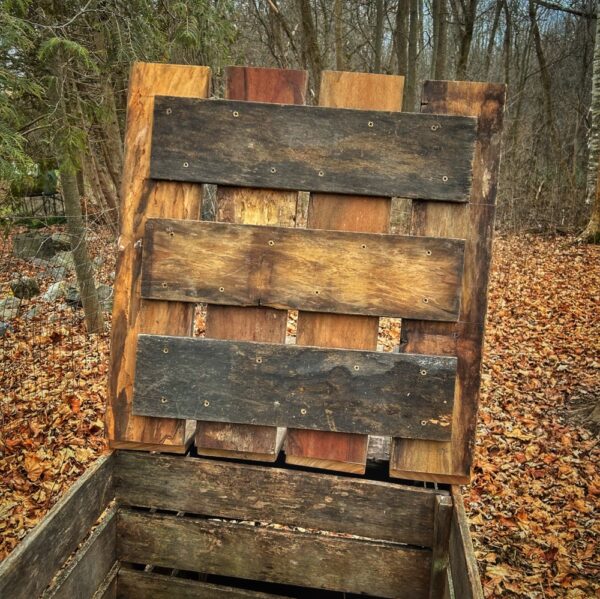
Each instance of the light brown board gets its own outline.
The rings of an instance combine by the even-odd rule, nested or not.
[[[65,569],[59,576],[51,589],[44,593],[43,599],[91,599],[102,584],[116,562],[116,525],[115,508],[110,508],[101,523],[96,527]]]
[[[283,595],[276,595],[225,586],[152,573],[148,572],[122,568],[118,575],[118,590],[117,599],[244,599],[284,599]]]
[[[364,474],[367,457],[368,437],[360,435],[289,429],[285,445],[286,461],[291,464]],[[321,106],[333,108],[364,109],[383,111],[400,111],[402,106],[404,77],[376,74],[325,71],[322,75],[319,102]],[[307,222],[309,228],[377,233],[385,233],[389,231],[391,199],[329,194],[311,194]],[[377,349],[378,317],[315,313],[299,311],[297,327],[297,344],[358,349]]]
[[[238,520],[268,522],[347,534],[427,547],[432,546],[434,512],[436,496],[447,492],[357,478],[221,461],[127,452],[118,452],[116,458],[116,494],[120,505],[147,507]]]
[[[203,181],[220,184],[386,197],[396,196],[465,202],[469,196],[476,120],[470,118],[404,113],[394,113],[213,100],[206,101],[182,98],[162,97],[155,101],[155,123],[152,147],[151,172],[153,178],[191,182]]]
[[[233,577],[289,584],[400,599],[404,598],[417,599],[427,596],[431,551],[379,542],[328,536],[202,519],[135,512],[124,509],[119,512],[117,553],[122,560]]]
[[[0,597],[15,599],[29,599],[39,596],[55,575],[65,561],[87,535],[95,522],[114,496],[112,484],[113,460],[111,455],[99,459],[69,490],[34,529],[28,534],[8,557],[0,563]]]
[[[463,242],[459,240],[254,226],[242,226],[216,223],[151,219],[147,222],[142,279],[142,295],[147,298],[180,301],[274,307],[349,314],[376,315],[442,320],[455,320],[459,309],[462,268]]]
[[[287,191],[219,186],[217,190],[216,220],[229,223],[294,227],[296,218],[296,207],[298,194],[294,191]],[[274,461],[279,454],[285,431],[281,429],[248,425],[234,425],[226,423],[199,422],[197,427],[196,444],[198,452],[203,455],[234,457],[263,461]],[[306,71],[300,70],[245,67],[227,67],[226,72],[226,95],[228,99],[289,104],[305,104],[308,77]],[[207,306],[206,327],[206,336],[221,339],[233,339],[279,343],[285,343],[288,311],[269,308],[228,306],[211,304]]]
[[[209,94],[210,69],[205,67],[160,64],[134,63],[130,76],[125,143],[125,158],[121,192],[120,233],[117,246],[117,259],[114,303],[112,321],[111,356],[106,417],[107,433],[111,447],[184,452],[190,439],[190,432],[186,430],[186,422],[132,416],[131,409],[137,337],[138,332],[191,335],[195,308],[188,304],[143,301],[140,297],[141,242],[147,217],[199,218],[202,185],[150,181],[149,176],[150,148],[154,95],[159,94],[205,97]]]
[[[423,111],[479,116],[471,196],[469,204],[460,206],[436,202],[413,202],[413,234],[424,235],[459,236],[466,239],[464,272],[459,322],[455,324],[406,321],[402,322],[403,351],[458,355],[458,370],[454,409],[452,439],[449,443],[430,443],[413,440],[394,440],[391,447],[390,476],[449,483],[465,483],[469,480],[473,449],[479,393],[483,335],[487,302],[487,288],[490,263],[503,115],[506,89],[502,84],[463,82],[425,82],[423,94]]]
[[[144,415],[298,428],[440,440],[449,440],[456,362],[454,358],[353,350],[333,350],[299,346],[175,337],[141,335],[139,339],[134,392],[134,413]]]

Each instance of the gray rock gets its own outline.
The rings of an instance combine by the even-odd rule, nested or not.
[[[70,235],[63,233],[54,233],[51,237],[54,246],[57,252],[60,251],[71,251],[71,246]]]
[[[40,290],[38,282],[35,278],[24,276],[23,277],[10,281],[10,286],[15,297],[22,299],[30,299],[40,294]]]
[[[39,307],[35,306],[26,313],[24,317],[26,320],[30,320],[36,317],[39,313]]]
[[[14,332],[14,329],[10,323],[4,322],[0,322],[0,337],[4,337],[8,332]]]
[[[6,321],[15,318],[18,314],[20,306],[22,302],[21,298],[10,296],[0,301],[0,317]]]
[[[74,270],[75,266],[73,254],[71,251],[60,251],[50,259],[49,264],[50,268],[65,268],[68,270]]]
[[[67,286],[65,294],[65,302],[73,307],[81,307],[82,305],[81,298],[79,290],[77,286],[72,285],[68,287]]]
[[[106,260],[105,257],[101,256],[98,256],[93,259],[93,264],[97,267],[99,268],[100,267],[104,264]]]
[[[103,311],[112,311],[113,301],[113,287],[103,284],[97,285],[98,298],[100,302]]]
[[[42,296],[42,300],[46,302],[53,302],[60,298],[64,297],[66,290],[66,286],[64,282],[60,281],[52,284],[48,289]]]

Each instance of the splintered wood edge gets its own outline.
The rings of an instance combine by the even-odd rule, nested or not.
[[[289,464],[311,468],[315,468],[339,472],[343,472],[364,475],[366,471],[366,464],[339,461],[320,458],[315,458],[303,457],[286,453],[286,463]]]

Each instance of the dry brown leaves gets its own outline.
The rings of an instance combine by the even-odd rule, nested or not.
[[[575,244],[568,238],[544,239],[532,236],[498,239],[495,244],[477,446],[473,484],[463,490],[487,597],[575,598],[600,597],[600,443],[591,423],[570,418],[571,407],[589,403],[590,409],[600,401],[600,248]]]
[[[597,247],[575,245],[567,238],[510,237],[496,240],[492,280],[478,441],[473,484],[463,490],[487,597],[568,598],[600,597],[599,501],[600,493],[600,444],[585,416],[600,399],[600,253]],[[61,312],[52,324],[48,320],[54,307],[46,305],[33,325],[18,319],[10,336],[0,340],[2,371],[2,421],[0,425],[0,536],[0,557],[4,557],[105,447],[102,424],[108,351],[106,335],[92,339],[85,336],[80,311],[67,318]],[[399,341],[399,322],[393,319],[382,320],[378,349],[392,351]],[[94,251],[110,257],[112,249],[102,242],[93,246]],[[12,266],[0,265],[0,285],[8,280]],[[199,310],[196,334],[204,334],[204,312]],[[295,337],[295,318],[290,319],[288,337]],[[19,270],[32,267],[19,261]]]

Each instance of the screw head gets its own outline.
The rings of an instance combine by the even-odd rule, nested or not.
[[[167,108],[165,112],[166,112],[167,115],[171,115],[172,114],[172,110],[171,108]]]
[[[207,400],[206,399],[203,403],[205,407],[208,407],[210,404],[211,403]]]
[[[183,168],[187,168],[189,167],[189,163],[186,161],[187,162],[183,162]]]
[[[302,408],[300,411],[300,412],[302,415],[306,415],[307,411],[305,408]]]
[[[443,177],[442,175],[442,181],[444,182],[448,182],[449,179],[448,176],[444,175]]]
[[[239,116],[239,112],[237,111],[233,111],[232,114],[234,118],[238,118]]]

